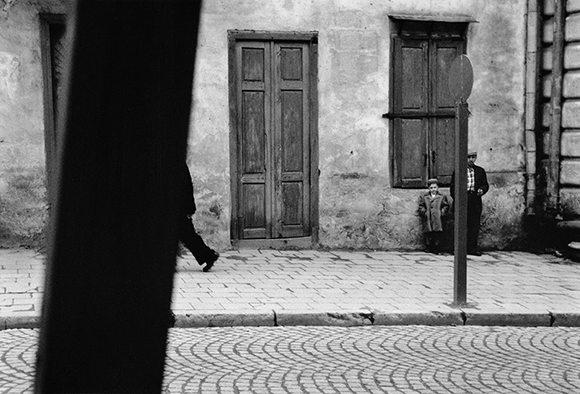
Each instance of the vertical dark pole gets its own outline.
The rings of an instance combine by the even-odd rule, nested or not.
[[[51,217],[47,272],[36,373],[35,390],[39,393],[143,393],[160,392],[162,384],[168,321],[177,243],[177,222],[180,187],[176,176],[178,167],[185,157],[189,121],[200,2],[185,0],[78,0],[67,25],[68,43],[72,47],[65,87],[64,112],[59,123],[63,130],[63,149],[59,153],[56,206]]]
[[[454,303],[458,305],[466,303],[466,295],[467,269],[466,265],[467,239],[467,154],[468,128],[468,104],[462,100],[456,104],[455,141],[455,177],[454,213],[455,217],[454,236]]]

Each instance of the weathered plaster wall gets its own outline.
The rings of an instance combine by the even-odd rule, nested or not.
[[[470,26],[467,53],[474,65],[475,81],[470,103],[470,144],[480,152],[478,163],[488,170],[493,187],[485,200],[481,245],[488,248],[518,247],[522,233],[521,222],[524,208],[523,91],[524,85],[525,1],[491,2],[476,0],[438,2],[393,0],[384,2],[350,1],[308,1],[277,0],[246,2],[213,1],[204,3],[196,70],[190,163],[205,195],[198,197],[204,210],[216,205],[220,215],[218,230],[220,245],[228,245],[229,201],[229,171],[227,51],[227,29],[319,31],[319,77],[320,241],[323,246],[384,249],[421,247],[421,237],[416,205],[419,190],[391,189],[388,122],[380,116],[388,110],[389,96],[390,43],[389,13],[466,14],[474,16],[479,22]]]
[[[227,30],[319,31],[318,86],[319,98],[320,240],[321,246],[384,249],[421,247],[421,237],[416,201],[420,191],[391,188],[390,141],[388,122],[380,116],[389,109],[390,36],[389,13],[470,14],[480,22],[470,26],[467,53],[474,65],[475,83],[470,101],[470,138],[472,146],[480,152],[478,163],[489,171],[492,188],[485,201],[481,244],[486,248],[518,246],[524,205],[523,109],[525,21],[525,0],[491,2],[482,0],[446,1],[416,0],[393,0],[377,2],[356,0],[265,0],[244,1],[216,0],[203,3],[197,58],[188,160],[194,179],[198,204],[197,227],[212,246],[222,249],[229,248],[230,188]],[[64,12],[60,1],[38,1],[42,3],[16,1],[0,24],[0,115],[9,121],[0,123],[0,197],[6,200],[17,187],[11,184],[14,174],[41,183],[44,169],[42,90],[38,20],[38,11]],[[43,185],[26,188],[36,193],[34,218],[43,217]]]
[[[64,12],[64,8],[59,1],[0,1],[0,247],[17,244],[37,246],[40,240],[47,215],[46,204],[45,169],[42,80],[39,26],[39,12]]]
[[[523,234],[522,223],[525,207],[525,184],[524,111],[525,61],[524,57],[526,1],[514,1],[512,2],[477,2],[478,8],[471,10],[480,23],[473,24],[468,39],[468,54],[474,66],[474,89],[469,101],[473,115],[470,119],[470,145],[479,152],[478,164],[486,168],[491,186],[490,191],[484,198],[484,206],[480,244],[484,247],[520,247]]]

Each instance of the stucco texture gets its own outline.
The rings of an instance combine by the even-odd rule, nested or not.
[[[479,21],[469,26],[467,51],[474,68],[474,86],[470,100],[469,138],[471,146],[479,152],[478,164],[487,169],[495,182],[485,199],[481,245],[486,248],[517,247],[522,234],[520,223],[524,208],[524,176],[522,172],[525,167],[523,117],[526,0],[492,2],[481,0],[448,1],[396,0],[373,2],[358,0],[274,0],[238,1],[220,0],[203,2],[195,74],[188,160],[194,181],[197,204],[196,227],[211,246],[222,250],[230,247],[230,139],[227,30],[318,31],[318,67],[319,213],[319,238],[321,247],[388,249],[397,248],[422,249],[422,237],[416,202],[420,189],[405,190],[392,188],[389,121],[380,116],[389,110],[390,46],[391,26],[388,14],[471,15]],[[42,2],[42,7],[33,2],[17,2],[0,24],[0,116],[8,121],[0,124],[1,153],[0,190],[4,199],[11,187],[9,171],[40,180],[44,166],[42,83],[37,12],[43,7],[62,13],[64,7],[58,2]],[[35,195],[44,195],[44,186],[35,186]],[[19,162],[20,172],[11,170]]]
[[[219,245],[228,244],[229,171],[227,51],[226,33],[228,29],[319,31],[318,84],[319,99],[320,243],[324,247],[368,248],[422,248],[422,237],[415,204],[420,190],[392,189],[389,124],[380,115],[388,111],[390,62],[389,13],[454,14],[470,14],[479,21],[469,28],[467,53],[474,65],[475,81],[470,103],[470,144],[480,153],[478,162],[497,178],[502,186],[492,189],[486,198],[481,243],[486,248],[516,247],[522,235],[520,222],[524,206],[524,177],[521,172],[525,165],[523,150],[524,28],[525,1],[503,2],[467,1],[462,2],[392,1],[371,3],[360,1],[287,1],[249,2],[205,2],[203,10],[195,82],[190,163],[196,178],[208,191],[208,200],[198,197],[204,207],[212,205],[211,198],[224,209],[223,223],[219,225]]]
[[[39,25],[39,12],[64,12],[63,3],[54,1],[0,1],[0,206],[0,246],[29,246],[36,247],[42,245],[44,227],[48,214],[48,207],[46,201],[46,188],[42,78]]]
[[[385,187],[383,182],[379,182],[374,178],[354,173],[331,177],[330,184],[324,190],[325,201],[321,206],[320,243],[328,247],[337,247],[375,249],[399,249],[403,248],[412,249],[421,247],[422,241],[422,230],[420,218],[418,214],[418,201],[419,191],[415,192],[417,198],[409,198],[409,192]]]
[[[427,190],[409,191],[384,187],[375,179],[356,174],[334,177],[331,181],[334,187],[329,187],[327,206],[333,207],[331,212],[321,212],[321,244],[330,247],[338,247],[372,249],[420,249],[424,248],[421,220],[417,210],[419,195]],[[490,175],[490,190],[483,198],[482,224],[479,245],[483,250],[505,249],[516,248],[524,243],[524,233],[521,213],[524,209],[523,184],[516,182],[508,182],[502,177]],[[444,235],[442,247],[444,251],[451,251],[453,247],[453,210],[444,221]],[[440,192],[449,196],[449,188],[442,188]],[[360,184],[364,184],[365,194],[360,191]]]
[[[521,181],[523,174],[514,173],[516,174],[492,174],[488,175],[488,180],[490,184],[490,190],[483,198],[483,209],[481,223],[481,231],[479,239],[479,244],[481,248],[485,250],[502,249],[516,249],[522,247],[525,241],[524,222],[523,213],[525,209],[525,203],[524,196],[525,192],[524,185]]]

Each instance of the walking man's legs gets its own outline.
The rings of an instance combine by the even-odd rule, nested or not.
[[[180,240],[190,251],[196,260],[200,265],[207,264],[204,268],[204,272],[208,272],[219,257],[218,253],[206,245],[203,240],[196,232],[190,217],[183,215],[180,217],[179,228],[179,236]]]

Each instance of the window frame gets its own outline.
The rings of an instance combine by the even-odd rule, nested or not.
[[[436,118],[441,117],[448,119],[454,118],[454,111],[433,111],[436,79],[433,63],[437,60],[437,56],[434,52],[436,45],[447,42],[458,42],[458,54],[465,54],[467,47],[467,35],[469,28],[469,23],[478,22],[473,17],[462,15],[433,17],[412,15],[390,15],[391,29],[390,48],[390,76],[389,113],[382,116],[389,119],[391,171],[392,186],[398,188],[413,189],[426,187],[427,179],[433,176],[437,168],[435,160],[437,154],[435,134],[438,126]],[[398,113],[396,106],[398,97],[396,89],[401,90],[402,76],[398,70],[402,61],[398,59],[397,46],[403,40],[410,40],[424,41],[426,45],[425,53],[426,57],[424,66],[427,72],[425,97],[427,110],[423,115],[420,110],[415,114]],[[422,174],[420,178],[410,181],[404,179],[403,169],[405,164],[405,155],[400,146],[403,140],[402,133],[402,126],[396,123],[408,119],[419,119],[422,123],[422,134],[418,140],[426,142],[422,151],[425,162],[422,169],[416,168],[417,172]],[[449,185],[449,179],[442,181],[444,187]]]

